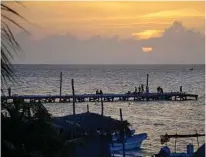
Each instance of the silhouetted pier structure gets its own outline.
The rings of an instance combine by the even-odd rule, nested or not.
[[[75,102],[101,102],[101,100],[104,102],[126,101],[156,101],[160,100],[169,101],[181,101],[192,100],[196,100],[198,99],[198,95],[192,94],[183,93],[175,92],[171,92],[169,93],[149,93],[129,94],[86,94],[66,95],[21,95],[5,96],[1,96],[2,101],[11,102],[15,100],[20,100],[28,102],[36,102],[55,103],[55,102],[66,103],[73,102],[73,98]]]
[[[60,91],[59,95],[11,95],[11,88],[8,88],[8,96],[1,96],[1,101],[4,102],[11,102],[15,100],[18,100],[28,102],[34,102],[55,103],[67,103],[72,102],[73,104],[73,112],[75,115],[75,102],[100,102],[100,100],[103,107],[103,102],[127,101],[155,101],[159,100],[170,101],[177,101],[196,100],[198,99],[198,95],[182,92],[182,85],[180,91],[181,92],[161,92],[155,93],[149,92],[149,84],[148,77],[149,79],[149,74],[147,74],[146,85],[146,92],[136,92],[136,91],[132,93],[120,94],[111,93],[105,94],[101,93],[97,94],[75,94],[74,84],[74,80],[72,78],[71,80],[72,90],[72,94],[70,95],[62,95],[62,71],[60,74]]]

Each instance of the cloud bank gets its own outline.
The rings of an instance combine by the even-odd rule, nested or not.
[[[181,22],[176,21],[168,28],[163,32],[162,36],[146,39],[138,39],[133,37],[126,39],[120,39],[117,35],[110,38],[101,37],[97,35],[85,40],[81,40],[69,34],[61,35],[55,35],[39,40],[35,40],[30,36],[22,32],[16,36],[17,40],[21,45],[24,52],[17,58],[12,63],[19,64],[204,64],[205,60],[205,36],[193,30],[189,30],[184,27]],[[143,47],[151,47],[152,51],[149,53],[144,53],[142,50]]]

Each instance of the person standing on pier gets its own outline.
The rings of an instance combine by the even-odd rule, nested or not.
[[[135,92],[133,93],[137,94],[137,87],[135,87]]]
[[[144,86],[145,85],[141,84],[141,91],[143,94],[144,90]]]
[[[96,91],[96,94],[99,94],[98,88]]]
[[[160,87],[160,92],[162,95],[163,91],[163,88]]]
[[[180,93],[182,93],[182,86],[180,86]]]
[[[138,89],[138,93],[141,93],[141,87],[139,85]]]
[[[158,85],[157,89],[157,93],[160,93],[160,87]]]
[[[10,98],[11,94],[11,88],[9,86],[8,91],[8,95]]]
[[[103,93],[101,89],[100,90],[99,94],[103,94]]]

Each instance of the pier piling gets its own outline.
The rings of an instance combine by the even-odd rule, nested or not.
[[[104,106],[102,96],[101,99],[101,115],[104,115]]]
[[[87,103],[87,112],[89,112],[89,105]]]
[[[123,157],[125,157],[125,138],[124,140],[125,136],[124,133],[125,135],[124,125],[122,124],[123,125],[122,128],[122,135],[121,140],[122,138],[123,152]],[[122,123],[123,121],[122,110],[120,107],[120,117]]]
[[[72,78],[71,82],[72,86],[72,90],[73,100],[73,113],[75,116],[75,99],[76,101],[75,95],[74,84],[74,80]]]
[[[59,101],[61,102],[62,89],[62,71],[60,74],[60,97]]]
[[[148,88],[148,84],[149,74],[147,74],[147,81],[146,84]]]

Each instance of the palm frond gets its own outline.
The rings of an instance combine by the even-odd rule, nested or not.
[[[1,9],[5,11],[7,11],[25,20],[26,20],[26,19],[14,10],[6,5],[1,3]],[[19,3],[18,2],[18,4],[19,4]]]
[[[3,17],[6,21],[7,20],[17,26],[21,29],[28,33],[30,33],[19,24],[10,18],[4,15],[2,15],[2,19]]]
[[[11,30],[10,25],[11,24],[18,27],[19,28],[25,32],[29,33],[28,31],[17,22],[9,17],[8,14],[15,15],[15,16],[27,21],[27,20],[13,9],[5,4],[1,3],[1,11],[2,9],[1,16],[1,39],[2,39],[1,44],[1,81],[6,84],[9,82],[15,82],[15,80],[16,76],[15,76],[13,71],[13,67],[11,63],[13,56],[22,51],[21,47],[20,46],[16,40]]]

